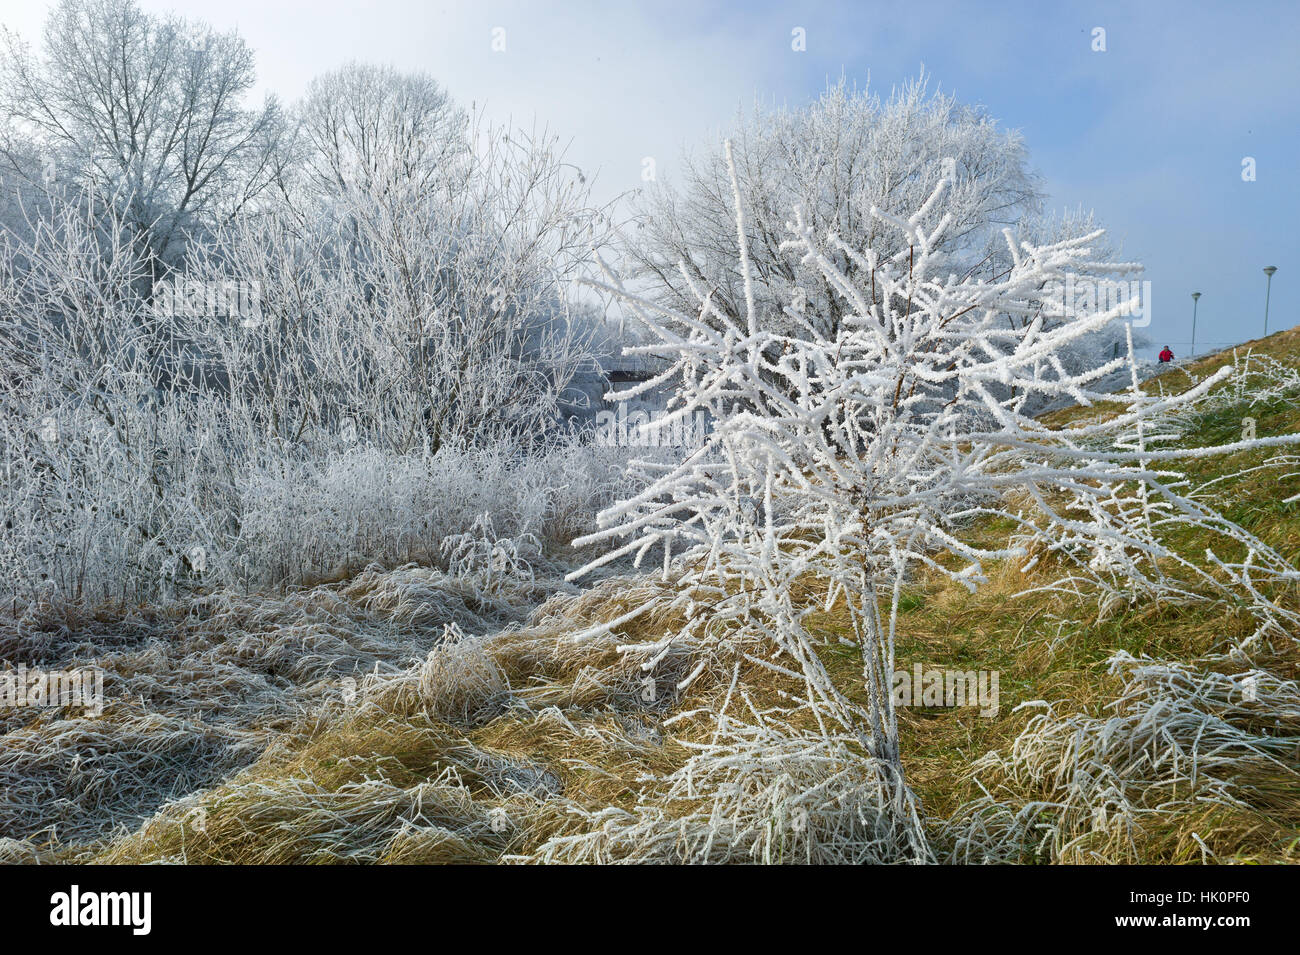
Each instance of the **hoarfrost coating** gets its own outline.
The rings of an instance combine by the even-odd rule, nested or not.
[[[1044,293],[1050,284],[1132,267],[1091,259],[1098,232],[1036,246],[1004,232],[1011,269],[992,280],[944,272],[943,236],[954,221],[944,205],[953,183],[943,177],[920,208],[905,216],[873,207],[870,214],[898,239],[860,246],[812,227],[803,208],[795,206],[781,252],[816,270],[836,301],[841,321],[828,323],[800,297],[786,308],[787,329],[760,322],[740,180],[727,142],[744,310],[733,315],[682,264],[680,275],[699,303],[694,314],[630,293],[611,271],[603,287],[627,302],[658,340],[628,351],[671,355],[680,385],[669,421],[704,411],[716,425],[703,446],[663,472],[645,490],[603,511],[600,530],[574,543],[606,543],[608,551],[572,578],[615,558],[662,548],[664,577],[674,579],[688,622],[654,647],[627,646],[625,653],[646,655],[646,668],[675,642],[722,647],[803,683],[801,701],[820,728],[788,739],[809,761],[853,738],[867,755],[877,823],[856,847],[864,859],[924,861],[932,857],[916,798],[906,781],[892,683],[901,592],[910,566],[921,565],[972,590],[985,581],[984,562],[1014,557],[1028,570],[1050,553],[1069,567],[1063,582],[1086,576],[1106,599],[1190,595],[1160,567],[1170,559],[1200,585],[1243,595],[1262,632],[1286,633],[1300,618],[1270,603],[1257,589],[1260,578],[1280,583],[1300,579],[1286,559],[1247,531],[1179,491],[1180,475],[1165,462],[1300,441],[1299,434],[1209,447],[1167,449],[1159,421],[1195,403],[1232,371],[1227,367],[1179,394],[1149,394],[1141,387],[1128,326],[1126,355],[1074,372],[1060,360],[1072,343],[1125,317],[1135,303],[1125,300],[1103,310]],[[832,679],[806,621],[812,609],[796,593],[811,578],[825,586],[823,609],[845,608],[861,658],[865,698],[859,703]],[[770,738],[789,710],[756,711],[751,702],[745,726],[721,707],[717,743],[698,747],[688,778],[727,778],[742,755],[727,740]],[[1206,529],[1248,551],[1245,561],[1199,567],[1169,551],[1157,530],[1174,522]],[[1100,421],[1060,425],[1030,415],[1034,397],[1067,397],[1082,406],[1119,406],[1119,413]],[[1001,545],[982,545],[962,533],[976,516],[1002,517],[1014,530]],[[649,847],[666,821],[650,813],[625,822],[628,838]],[[1098,382],[1127,367],[1132,385],[1118,395],[1095,389]],[[625,625],[653,603],[574,636],[582,641]],[[726,811],[721,788],[701,817]]]

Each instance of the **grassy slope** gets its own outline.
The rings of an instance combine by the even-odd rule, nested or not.
[[[1095,601],[1040,594],[1008,600],[1027,583],[1014,567],[1002,567],[1000,576],[974,594],[945,580],[923,582],[913,590],[899,624],[898,663],[901,668],[918,661],[935,668],[1001,670],[1001,707],[997,719],[979,718],[971,709],[900,710],[901,731],[911,780],[931,814],[945,815],[980,793],[966,770],[972,760],[992,750],[1007,751],[1031,714],[1012,712],[1017,704],[1043,699],[1059,707],[1102,715],[1121,687],[1118,678],[1108,675],[1106,661],[1116,651],[1185,661],[1222,647],[1231,637],[1248,637],[1254,626],[1245,615],[1225,617],[1218,607],[1141,605],[1099,621]],[[1280,551],[1292,564],[1300,566],[1300,504],[1283,504],[1283,498],[1300,493],[1300,477],[1279,482],[1276,470],[1224,483],[1222,513]],[[1300,835],[1300,792],[1294,792],[1277,807],[1248,823],[1251,833],[1228,832],[1226,855],[1274,861],[1300,861],[1295,842]],[[1259,436],[1300,432],[1300,407],[1283,400],[1227,410],[1197,420],[1188,440],[1213,445],[1239,440],[1245,414],[1255,417]],[[1300,328],[1238,347],[1241,356],[1248,350],[1300,367]],[[1230,361],[1231,353],[1206,357],[1160,376],[1171,390],[1184,388]],[[1265,453],[1244,453],[1225,458],[1209,458],[1187,470],[1190,476],[1204,480],[1263,462]],[[1173,832],[1142,861],[1193,861],[1200,848],[1182,833]],[[1072,408],[1052,415],[1060,423],[1088,417],[1088,409]],[[1189,538],[1180,541],[1182,553],[1199,554],[1208,541]],[[1287,676],[1300,677],[1300,660],[1292,656]]]
[[[729,686],[729,667],[709,671],[682,694],[666,693],[651,703],[641,697],[639,676],[615,650],[617,644],[660,639],[675,623],[663,614],[638,620],[612,637],[579,647],[565,642],[565,635],[596,621],[612,619],[659,585],[647,579],[604,585],[580,598],[559,600],[528,627],[488,638],[484,653],[437,672],[426,670],[364,687],[361,703],[306,721],[245,773],[190,802],[164,810],[139,831],[108,844],[60,854],[100,861],[185,860],[197,862],[488,861],[529,849],[568,824],[565,806],[630,808],[644,785],[637,776],[670,772],[687,756],[677,739],[703,738],[708,724],[687,718],[665,732],[658,726],[666,716],[717,701]],[[899,625],[899,667],[1001,670],[1001,712],[990,720],[969,709],[905,709],[900,712],[905,766],[929,818],[942,819],[980,793],[970,764],[991,750],[1007,754],[1031,714],[1012,710],[1022,701],[1049,700],[1062,712],[1103,713],[1122,688],[1105,663],[1115,651],[1188,661],[1251,632],[1250,621],[1217,607],[1144,605],[1098,614],[1096,599],[1040,594],[1010,599],[1038,577],[1007,566],[992,568],[990,584],[973,594],[941,579],[920,577],[909,589]],[[1193,829],[1221,860],[1296,861],[1300,824],[1300,796],[1285,773],[1252,789],[1255,796],[1237,809],[1207,808],[1198,815],[1169,815],[1134,838],[1131,862],[1200,861],[1201,847],[1189,837]],[[1228,514],[1300,565],[1300,508],[1279,501],[1300,491],[1300,479],[1271,473],[1223,488]],[[1300,408],[1278,403],[1245,411],[1235,408],[1196,423],[1200,441],[1232,440],[1249,412],[1263,435],[1300,431]],[[826,658],[841,687],[861,685],[857,652],[836,642],[844,623],[831,612],[818,622],[828,637]],[[1255,350],[1300,366],[1300,329],[1254,343]],[[774,698],[780,686],[762,670],[741,666],[741,682],[758,698]],[[1010,799],[1024,801],[1046,795],[995,774],[981,778]],[[1209,460],[1196,476],[1206,478],[1252,462],[1249,454]],[[671,657],[659,669],[662,687],[698,661]],[[1291,680],[1298,676],[1294,645],[1273,667]],[[1200,360],[1191,370],[1201,376],[1224,362],[1222,356]],[[1186,540],[1186,554],[1204,550],[1205,541]],[[1070,408],[1056,415],[1068,420],[1086,412]]]

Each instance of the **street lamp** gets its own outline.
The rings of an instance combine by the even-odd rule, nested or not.
[[[1267,277],[1266,294],[1265,325],[1263,334],[1267,337],[1269,302],[1271,291],[1271,279],[1273,275],[1277,270],[1275,266],[1268,266],[1263,269]]]
[[[1197,308],[1199,299],[1202,293],[1198,292],[1191,293],[1194,303],[1193,323],[1191,347],[1191,353],[1189,357],[1194,358],[1195,354],[1195,346],[1197,315]]]

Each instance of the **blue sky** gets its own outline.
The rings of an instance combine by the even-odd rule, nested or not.
[[[263,87],[292,102],[314,75],[352,58],[430,72],[462,103],[476,102],[495,118],[542,122],[571,140],[570,158],[588,171],[599,170],[598,188],[607,197],[639,186],[642,157],[651,156],[669,179],[682,146],[717,141],[738,106],[762,97],[799,105],[841,74],[882,91],[926,67],[936,83],[1022,132],[1054,207],[1089,207],[1123,244],[1125,258],[1145,262],[1153,294],[1152,336],[1184,355],[1190,337],[1191,291],[1201,291],[1197,346],[1246,340],[1263,332],[1264,265],[1277,265],[1270,310],[1271,331],[1300,322],[1300,3],[1199,3],[1180,0],[1116,3],[795,2],[754,4],[693,2],[483,2],[207,0],[143,0],[143,6],[238,29],[256,50]],[[2,0],[0,21],[35,41],[48,3]],[[791,50],[791,30],[806,30],[807,51]],[[1254,157],[1257,180],[1242,182],[1243,158]],[[491,49],[494,27],[505,28],[506,51]],[[1105,29],[1106,52],[1092,51],[1095,27]]]

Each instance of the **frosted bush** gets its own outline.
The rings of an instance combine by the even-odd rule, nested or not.
[[[784,315],[797,334],[759,320],[744,207],[735,170],[731,172],[744,309],[730,310],[682,264],[682,278],[699,304],[694,315],[629,293],[612,273],[607,287],[658,339],[628,352],[672,355],[673,364],[660,378],[678,387],[670,418],[705,412],[716,425],[703,447],[663,471],[642,491],[600,514],[601,530],[580,541],[611,545],[603,560],[662,549],[664,574],[675,578],[688,619],[676,637],[690,641],[726,622],[731,650],[801,683],[799,699],[826,733],[854,736],[868,759],[887,769],[897,853],[923,858],[928,851],[904,772],[891,686],[900,597],[910,569],[923,568],[973,590],[986,580],[984,566],[992,560],[1060,560],[1067,582],[1190,598],[1195,584],[1257,595],[1260,583],[1293,581],[1298,576],[1282,556],[1233,523],[1186,498],[1176,461],[1300,441],[1294,434],[1203,448],[1171,447],[1157,424],[1164,413],[1194,404],[1231,373],[1225,368],[1180,394],[1149,394],[1138,379],[1130,331],[1126,355],[1073,371],[1060,359],[1073,343],[1123,319],[1134,303],[1083,312],[1044,291],[1077,275],[1104,276],[1134,267],[1093,259],[1089,248],[1100,232],[1035,246],[1006,235],[1010,269],[989,279],[951,273],[945,253],[949,176],[907,216],[869,209],[885,239],[862,247],[814,230],[798,206],[781,252],[814,272],[830,291],[840,320],[809,314],[807,297],[795,296]],[[864,699],[853,698],[830,677],[806,620],[819,607],[844,613],[863,658]],[[1192,581],[1173,581],[1160,564],[1172,555],[1160,536],[1180,522],[1210,529],[1245,560],[1210,559],[1208,568],[1175,558]],[[1061,425],[1032,416],[1043,401],[1056,398],[1119,411],[1108,419]],[[965,534],[975,518],[998,518],[1016,529],[1010,540],[983,545]],[[1286,623],[1262,598],[1251,600],[1264,628]],[[1132,384],[1117,395],[1097,385],[1125,368]],[[635,610],[606,625],[615,628],[636,617]]]
[[[443,538],[441,549],[450,576],[466,580],[487,593],[498,594],[507,582],[533,578],[533,572],[528,560],[528,551],[536,552],[540,549],[535,537],[530,534],[517,539],[501,537],[496,534],[490,514],[486,512],[474,522],[468,532]]]
[[[584,532],[624,479],[611,454],[561,436],[558,399],[589,354],[587,313],[570,307],[568,287],[601,240],[585,183],[564,161],[553,136],[483,129],[451,110],[456,135],[483,135],[480,150],[458,151],[455,176],[390,112],[365,166],[372,174],[319,205],[299,208],[278,200],[224,221],[188,250],[185,275],[171,274],[140,245],[136,223],[121,214],[130,197],[71,189],[25,211],[28,220],[0,230],[0,518],[0,599],[13,610],[64,603],[169,599],[217,586],[279,586],[369,563],[439,562],[442,538],[464,532],[486,511],[504,537],[533,536],[550,548]],[[178,287],[212,290],[233,285],[253,292],[247,313],[176,306]],[[357,82],[403,87],[390,71],[353,70]],[[438,189],[407,174],[432,165]]]

